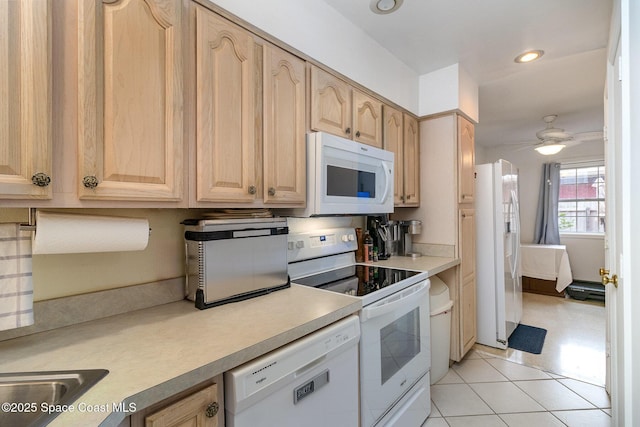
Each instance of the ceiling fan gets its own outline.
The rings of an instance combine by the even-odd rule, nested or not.
[[[578,143],[602,138],[602,132],[585,132],[577,134],[573,134],[566,132],[562,129],[554,127],[553,123],[558,115],[547,115],[542,118],[546,125],[545,129],[536,132],[536,136],[540,142],[534,148],[538,153],[545,155],[551,155],[556,154],[568,145],[572,145]]]

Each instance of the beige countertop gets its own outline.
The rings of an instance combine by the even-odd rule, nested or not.
[[[361,302],[359,298],[292,284],[291,288],[244,301],[203,310],[195,309],[193,302],[181,301],[48,331],[0,342],[0,372],[47,371],[55,370],[108,369],[110,373],[74,402],[75,412],[63,412],[52,421],[51,426],[116,426],[129,414],[111,412],[112,404],[134,404],[139,410],[286,344],[360,310]],[[77,409],[81,407],[97,405],[109,408],[96,412],[82,412]]]
[[[423,271],[427,272],[428,276],[432,276],[460,264],[460,260],[456,258],[437,257],[427,256],[423,256],[415,258],[400,256],[393,256],[386,260],[369,263],[371,265],[412,270]]]

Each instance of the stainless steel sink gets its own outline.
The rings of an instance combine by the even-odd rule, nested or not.
[[[58,415],[65,405],[69,405],[106,375],[109,370],[99,369],[91,370],[7,373],[0,374],[0,402],[3,406],[0,412],[0,426],[43,426],[47,424]]]

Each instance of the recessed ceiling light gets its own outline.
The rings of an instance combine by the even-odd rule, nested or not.
[[[514,62],[519,63],[526,63],[534,61],[538,59],[543,56],[544,52],[545,51],[539,50],[532,50],[523,53],[517,56],[514,60]]]
[[[388,14],[393,12],[399,8],[402,4],[404,0],[370,0],[370,8],[374,13],[379,14]]]

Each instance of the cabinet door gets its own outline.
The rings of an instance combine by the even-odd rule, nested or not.
[[[32,199],[49,199],[53,196],[50,183],[52,170],[51,67],[51,2],[47,0],[32,0],[10,1],[0,1],[0,106],[0,197],[5,198]]]
[[[403,161],[404,175],[404,206],[419,206],[420,202],[420,171],[419,132],[418,121],[414,118],[404,113],[404,157]]]
[[[402,206],[404,202],[404,152],[403,143],[404,139],[403,126],[403,113],[385,105],[383,109],[384,119],[383,123],[384,149],[394,153],[394,206]]]
[[[253,38],[248,32],[199,6],[196,9],[196,150],[197,165],[196,192],[197,201],[232,202],[252,202],[257,196],[255,164],[255,113],[254,100],[256,79]]]
[[[267,45],[264,49],[264,106],[263,111],[264,117],[263,160],[264,186],[263,195],[265,203],[291,203],[304,204],[306,191],[306,164],[305,155],[306,151],[305,118],[305,62],[275,46]]]
[[[458,203],[473,203],[475,195],[475,171],[474,126],[471,122],[463,117],[458,116],[458,169],[459,173],[458,186]]]
[[[183,107],[182,62],[182,11],[181,0],[82,0],[79,4],[79,117],[78,124],[80,178],[78,194],[81,199],[113,200],[181,200],[183,192],[183,140],[182,111]]]
[[[476,301],[475,242],[475,209],[460,209],[459,214],[459,256],[461,260],[460,269],[460,273],[461,293],[460,297],[461,309],[461,344],[463,355],[471,348],[476,341]]]
[[[332,75],[314,66],[311,66],[311,129],[318,131],[323,131],[351,139],[352,129],[352,116],[351,87],[346,83]]]
[[[145,417],[145,425],[148,427],[175,427],[184,426],[215,427],[222,426],[221,419],[224,408],[221,408],[218,403],[218,385],[214,384],[206,388],[172,404],[161,410]]]
[[[353,115],[353,139],[358,142],[382,148],[383,144],[382,131],[382,103],[378,100],[359,91],[360,90],[352,89]]]

